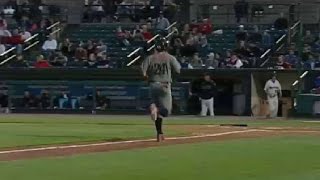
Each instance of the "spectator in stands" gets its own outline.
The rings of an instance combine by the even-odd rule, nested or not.
[[[68,57],[71,57],[73,55],[72,48],[72,44],[69,39],[70,38],[66,38],[61,44],[60,42],[59,49],[63,54],[64,55]]]
[[[34,65],[35,68],[47,68],[51,67],[50,63],[46,60],[45,60],[43,55],[39,55],[37,58],[37,60],[35,64]]]
[[[318,67],[319,63],[316,59],[315,59],[313,55],[310,54],[307,61],[304,63],[304,67],[305,69],[309,69],[314,70],[317,65]]]
[[[187,57],[182,57],[179,59],[180,63],[182,69],[188,69],[189,67],[189,63],[186,58]]]
[[[96,91],[96,108],[99,109],[104,110],[109,107],[110,101],[111,100],[107,99],[107,97],[101,94],[101,91]]]
[[[95,53],[96,51],[96,45],[92,40],[88,40],[86,44],[85,43],[85,47],[89,55],[92,53]]]
[[[283,55],[279,55],[281,56],[278,56],[278,58],[275,68],[278,69],[291,69],[291,65],[285,62],[284,60],[284,56]]]
[[[3,30],[7,30],[7,22],[1,15],[0,17],[0,31]]]
[[[92,19],[93,17],[92,22],[101,22],[101,21],[105,14],[103,7],[103,2],[100,0],[93,0],[92,4],[91,2],[92,17]]]
[[[18,54],[15,60],[15,62],[14,60],[11,64],[10,62],[10,67],[15,68],[28,68],[29,66],[28,62],[24,59],[23,55],[19,54]]]
[[[194,53],[194,54],[191,60],[189,65],[189,69],[198,69],[202,68],[203,64],[203,62],[201,58],[200,58],[198,53]]]
[[[266,29],[263,33],[262,38],[262,47],[265,48],[270,48],[272,46],[273,42],[271,35],[269,34],[267,30]]]
[[[54,58],[50,63],[52,66],[57,67],[63,67],[67,65],[68,59],[66,56],[65,57],[61,51],[59,51],[55,53]]]
[[[39,30],[43,32],[45,32],[47,28],[51,26],[52,23],[51,22],[49,19],[42,19],[40,22],[39,26]]]
[[[189,34],[184,47],[182,49],[182,56],[190,57],[194,55],[197,51],[196,44],[194,38],[194,37],[191,33]]]
[[[49,53],[55,52],[57,50],[58,46],[57,42],[51,34],[46,41],[44,43],[42,47],[42,50]]]
[[[96,68],[97,67],[96,62],[96,55],[93,53],[89,54],[89,56],[88,60],[85,64],[85,67],[90,68]]]
[[[184,24],[183,28],[181,32],[181,33],[182,38],[186,39],[184,38],[190,34],[190,25],[188,24]]]
[[[4,46],[1,42],[1,36],[0,39],[0,55],[4,53],[6,50],[5,44]]]
[[[170,23],[168,19],[164,17],[163,13],[161,12],[159,17],[155,19],[154,23],[155,25],[155,29],[161,31],[165,31],[170,25]]]
[[[240,0],[236,1],[236,2],[234,6],[234,9],[236,18],[236,22],[240,24],[241,18],[247,18],[248,20],[248,10],[249,6],[248,2],[247,2],[244,0]]]
[[[87,60],[88,56],[88,53],[86,49],[84,48],[82,47],[84,46],[78,45],[80,46],[76,49],[75,54],[75,59],[76,61],[80,61]]]
[[[253,32],[249,34],[248,41],[250,43],[260,44],[262,41],[262,34],[261,34],[257,25],[254,26],[254,30]]]
[[[199,31],[203,34],[208,35],[212,33],[213,29],[212,24],[209,20],[210,19],[203,19],[203,21],[199,26]]]
[[[204,48],[208,46],[208,42],[206,34],[204,34],[200,33],[199,36],[199,43],[200,47]]]
[[[48,91],[46,90],[42,90],[39,100],[39,104],[40,108],[45,109],[46,109],[50,108],[51,104],[51,98]]]
[[[28,39],[32,36],[30,32],[25,29],[27,28],[23,28],[21,32],[20,31],[21,39],[24,41]]]
[[[219,62],[218,58],[220,57],[216,57],[216,54],[212,52],[208,54],[208,58],[205,62],[206,68],[209,69],[214,69],[219,67]]]
[[[207,56],[207,55],[209,52],[209,46],[208,42],[207,37],[205,34],[199,33],[196,37],[196,41],[198,45],[197,44],[197,49],[201,57],[203,57]]]
[[[180,37],[175,37],[177,38],[173,38],[171,42],[171,44],[169,48],[170,50],[170,54],[171,54],[178,57],[182,56],[182,49],[184,46],[184,45]]]
[[[104,40],[99,40],[97,44],[96,45],[96,49],[95,47],[96,51],[95,53],[98,55],[102,54],[107,53],[107,45],[102,41]]]
[[[238,69],[242,67],[243,65],[243,63],[239,57],[235,54],[234,54],[232,55],[231,56],[230,61],[227,62],[227,67],[231,68],[235,68]]]
[[[290,64],[290,66],[294,67],[298,64],[298,60],[299,62],[297,55],[296,57],[295,53],[293,49],[290,49],[288,55],[287,54],[284,58],[284,62]]]
[[[240,25],[239,28],[238,32],[236,34],[236,38],[237,42],[242,41],[247,41],[248,37],[248,33],[247,32],[244,28],[244,25]]]
[[[12,32],[12,36],[8,38],[8,42],[6,43],[13,45],[18,45],[23,43],[24,41],[23,42],[22,37],[19,33],[19,30],[18,29],[14,29]]]
[[[304,43],[307,44],[312,45],[315,41],[316,39],[314,35],[313,35],[309,29],[308,31],[307,29],[306,34],[304,38]]]
[[[25,91],[24,94],[22,102],[23,104],[21,105],[25,108],[36,108],[37,106],[37,98],[28,91]]]
[[[287,18],[284,17],[284,13],[280,13],[280,17],[277,19],[276,20],[274,23],[274,28],[278,30],[283,30],[287,29],[289,24],[288,25],[288,21]]]
[[[142,33],[142,28],[141,30],[139,25],[137,25],[138,27],[137,26],[135,30],[134,28],[132,35],[131,34],[133,41],[137,42],[141,42],[144,41],[144,37]]]
[[[152,39],[153,36],[151,32],[149,32],[146,25],[143,25],[142,28],[142,34],[146,42],[147,41],[149,40]]]
[[[253,56],[252,52],[251,51],[247,46],[246,42],[244,41],[240,41],[239,44],[238,48],[234,50],[234,52],[243,57],[249,57]]]
[[[301,59],[303,61],[301,62],[306,62],[309,58],[310,57],[308,56],[313,54],[311,50],[311,46],[307,44],[304,44],[304,46]]]
[[[97,68],[108,68],[110,67],[109,64],[110,63],[108,58],[106,54],[107,53],[102,53],[104,54],[98,54],[97,57],[96,64]]]
[[[129,46],[130,44],[129,40],[130,36],[130,32],[124,31],[122,29],[120,25],[117,29],[116,35],[119,40],[126,46]]]
[[[220,58],[219,65],[220,68],[227,68],[227,66],[231,60],[232,53],[231,50],[227,50],[225,53],[224,58]]]

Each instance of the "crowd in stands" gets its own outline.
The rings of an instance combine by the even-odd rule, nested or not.
[[[17,56],[15,61],[9,66],[14,67],[33,67],[38,68],[61,67],[73,67],[96,68],[111,68],[117,65],[110,63],[110,58],[108,52],[108,48],[106,44],[103,40],[95,39],[91,39],[85,42],[80,41],[78,42],[71,42],[67,37],[60,43],[52,36],[48,36],[48,40],[45,40],[41,48],[41,53],[36,58],[36,62],[33,63],[24,59],[22,55]],[[120,26],[115,29],[114,35],[118,40],[120,44],[124,47],[129,47],[135,45],[140,46],[144,46],[146,42],[153,38],[155,34],[163,31],[170,26],[168,19],[160,12],[159,18],[153,19],[149,19],[148,22],[142,25],[137,25],[132,29],[124,29]]]
[[[292,43],[284,54],[279,55],[277,62],[275,67],[279,69],[288,69],[300,67],[304,69],[312,69],[319,68],[320,66],[320,34],[313,34],[310,30],[306,30],[303,39],[302,38],[303,43],[303,47],[298,47],[297,43]],[[299,55],[299,48],[301,48],[301,55]]]
[[[98,22],[107,21],[108,17],[114,21],[119,21],[124,18],[128,18],[134,22],[140,22],[141,19],[146,21],[149,17],[153,19],[159,17],[160,12],[163,12],[169,20],[173,20],[175,16],[177,10],[176,5],[172,0],[114,0],[110,1],[96,0],[87,0],[85,3],[86,9],[83,15],[83,22]]]
[[[24,1],[21,5],[17,5],[16,1],[12,0],[9,0],[5,5],[0,16],[0,54],[4,53],[8,49],[12,47],[16,47],[18,55],[22,52],[23,45],[33,34],[41,32],[46,33],[47,29],[51,24],[51,21],[47,18],[42,18],[42,10],[41,5],[37,4],[32,4],[27,0]],[[12,17],[16,21],[11,24],[8,23],[8,17]]]
[[[239,25],[239,30],[235,34],[235,41],[236,47],[233,49],[228,49],[223,52],[218,51],[208,43],[208,38],[217,34],[223,34],[223,30],[215,30],[210,20],[204,19],[201,23],[186,24],[182,27],[180,33],[176,28],[175,33],[171,39],[169,47],[169,52],[177,57],[181,60],[182,67],[190,69],[203,68],[213,69],[216,68],[231,68],[254,67],[258,58],[263,53],[265,49],[271,47],[274,41],[268,32],[269,31],[260,31],[256,25],[253,31],[246,31],[243,25]]]

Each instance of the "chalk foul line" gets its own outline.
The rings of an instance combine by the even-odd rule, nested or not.
[[[14,150],[0,151],[0,154],[9,154],[27,152],[43,151],[54,150],[59,150],[77,148],[91,147],[98,146],[117,145],[126,144],[130,144],[146,142],[153,142],[156,140],[154,139],[147,139],[143,140],[133,140],[114,142],[110,142],[96,143],[88,144],[68,145],[54,146],[35,148],[24,149]],[[245,133],[254,132],[269,132],[272,130],[249,129],[251,130],[234,131],[219,133],[212,134],[198,135],[193,136],[177,137],[169,137],[165,139],[167,140],[178,140],[193,139],[211,137],[215,137],[228,135]]]

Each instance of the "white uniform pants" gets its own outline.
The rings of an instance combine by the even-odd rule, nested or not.
[[[210,98],[212,99],[201,99],[201,116],[207,116],[207,113],[209,109],[210,115],[210,116],[214,116],[214,98]]]
[[[278,114],[278,97],[276,96],[274,97],[268,97],[268,102],[269,106],[270,116],[272,118],[276,118]]]

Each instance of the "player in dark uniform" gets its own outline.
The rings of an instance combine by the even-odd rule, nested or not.
[[[175,57],[169,54],[166,50],[167,45],[165,39],[155,43],[155,49],[154,53],[145,59],[142,65],[143,76],[149,81],[151,97],[152,101],[150,106],[151,118],[155,123],[157,134],[157,141],[161,141],[164,140],[162,129],[162,125],[163,117],[166,117],[171,114],[172,108],[171,81],[172,83],[172,71],[175,71],[176,73],[180,73],[181,66]]]

